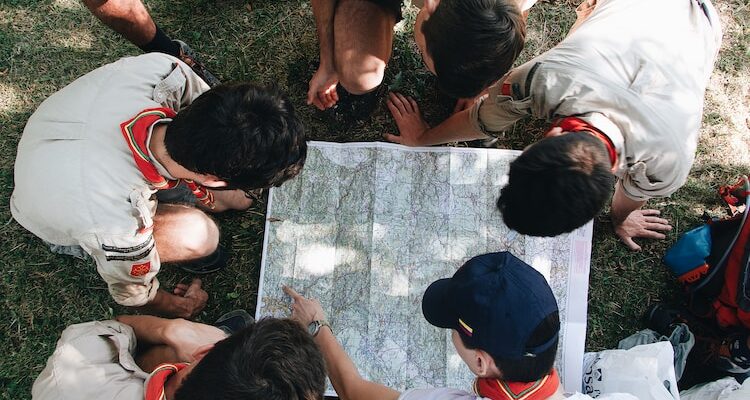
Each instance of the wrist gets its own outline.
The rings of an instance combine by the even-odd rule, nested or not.
[[[320,71],[326,72],[327,74],[331,74],[335,73],[334,63],[332,57],[333,56],[324,56],[322,53],[320,56],[319,68],[317,69]]]
[[[310,334],[315,338],[326,326],[331,331],[330,325],[328,321],[324,319],[316,319],[311,322],[307,325],[307,329]]]

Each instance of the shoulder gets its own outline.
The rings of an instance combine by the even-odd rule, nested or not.
[[[537,58],[525,63],[518,67],[511,70],[495,85],[490,89],[490,93],[494,95],[501,95],[508,96],[514,100],[520,100],[528,97],[532,95],[532,84],[538,75],[543,62]]]
[[[116,321],[109,320],[83,323],[69,326],[64,330],[53,354],[49,357],[46,367],[36,379],[32,388],[32,396],[36,399],[99,399],[114,398],[113,393],[129,393],[142,395],[143,373],[134,362],[132,354],[136,347],[135,336],[131,328]],[[111,385],[116,381],[118,385]]]

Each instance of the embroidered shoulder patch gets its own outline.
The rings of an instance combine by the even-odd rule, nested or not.
[[[136,277],[140,277],[146,275],[150,270],[151,266],[151,262],[149,260],[148,262],[137,264],[133,264],[131,268],[130,275]]]

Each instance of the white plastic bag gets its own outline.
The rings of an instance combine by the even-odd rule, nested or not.
[[[682,400],[742,400],[750,399],[750,379],[746,379],[742,386],[732,377],[726,377],[710,383],[695,386],[680,393]]]
[[[595,353],[586,353],[584,357],[584,369],[582,393],[587,394],[594,398],[609,393],[626,393],[631,394],[641,400],[680,400],[675,375],[673,361],[673,347],[668,341],[655,343],[636,346],[628,350],[607,350]]]

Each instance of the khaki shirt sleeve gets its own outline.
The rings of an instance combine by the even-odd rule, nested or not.
[[[32,398],[36,400],[57,400],[130,399],[143,398],[143,382],[148,375],[137,366],[132,356],[136,346],[136,338],[131,327],[116,321],[98,321],[72,325],[63,332],[53,353],[49,358],[45,367],[35,381],[32,388]]]
[[[475,130],[482,132],[488,136],[499,137],[503,131],[509,128],[517,121],[531,114],[531,108],[532,96],[530,96],[526,79],[532,66],[527,63],[511,71],[499,81],[488,89],[488,94],[476,102],[470,110],[470,122]],[[510,93],[503,94],[504,85]]]
[[[158,83],[154,89],[153,95],[153,99],[157,102],[178,112],[183,108],[189,105],[199,96],[210,89],[210,88],[191,68],[181,61],[173,59],[173,69],[163,80]]]
[[[619,184],[623,190],[623,193],[629,198],[636,201],[644,201],[652,198],[669,196],[683,186],[687,178],[690,168],[691,162],[684,165],[663,155],[658,161],[654,160],[650,162],[639,161],[629,167],[621,177]]]
[[[129,307],[141,306],[153,300],[159,287],[159,283],[156,276],[160,268],[160,261],[153,236],[150,232],[145,234],[129,235],[117,235],[97,236],[83,243],[83,247],[95,260],[98,272],[107,284],[110,294],[117,303]]]

